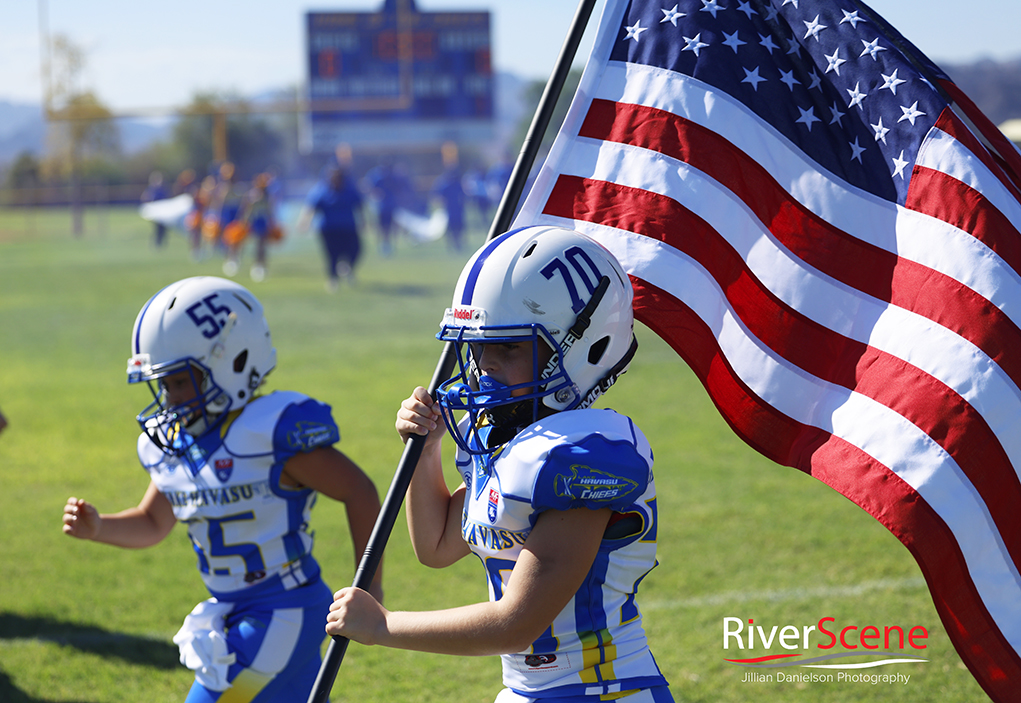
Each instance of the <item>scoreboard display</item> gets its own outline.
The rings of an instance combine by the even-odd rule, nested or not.
[[[493,79],[490,58],[490,16],[488,12],[418,12],[413,0],[387,0],[381,11],[373,13],[310,12],[306,16],[307,27],[309,123],[313,150],[332,151],[338,143],[404,145],[442,141],[483,141],[491,138],[493,113]]]

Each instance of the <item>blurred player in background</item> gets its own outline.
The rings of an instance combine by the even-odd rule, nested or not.
[[[439,388],[435,401],[421,386],[401,405],[395,426],[405,443],[414,434],[427,437],[407,495],[407,516],[413,546],[421,563],[440,569],[474,552],[485,566],[491,596],[488,602],[432,612],[389,612],[365,591],[349,587],[336,593],[326,632],[364,643],[454,655],[501,654],[504,687],[496,703],[583,702],[668,703],[673,697],[649,649],[636,600],[638,585],[656,564],[657,512],[650,445],[628,416],[589,407],[625,371],[637,347],[633,334],[632,287],[620,265],[606,249],[581,233],[555,227],[529,227],[506,234],[484,245],[464,267],[437,337],[456,346],[460,372]],[[462,483],[451,495],[442,470],[441,438],[448,431],[458,445],[454,463]]]
[[[333,447],[340,435],[329,406],[300,393],[287,391],[259,393],[265,379],[275,366],[276,354],[261,304],[248,290],[233,282],[213,277],[193,277],[171,284],[148,301],[137,316],[131,336],[132,354],[128,363],[128,383],[148,382],[154,401],[137,417],[143,430],[137,442],[137,454],[151,481],[138,507],[101,515],[92,504],[72,496],[64,506],[63,531],[71,536],[133,549],[155,545],[168,535],[178,521],[185,523],[198,559],[198,569],[212,597],[196,606],[173,640],[180,646],[182,663],[196,672],[187,703],[211,703],[220,699],[264,703],[307,700],[321,664],[320,650],[331,593],[312,554],[311,509],[319,492],[345,504],[356,560],[362,555],[380,507],[374,484],[348,457]],[[375,598],[383,600],[379,573],[370,588]]]
[[[230,162],[224,162],[218,169],[219,177],[210,195],[203,217],[202,233],[204,238],[215,249],[225,250],[224,237],[235,238],[239,235],[235,232],[227,233],[227,229],[231,227],[237,228],[239,225],[235,222],[240,210],[242,194],[237,191],[235,180],[235,165]],[[224,264],[224,273],[233,276],[236,272],[236,263],[228,258]]]
[[[310,228],[315,214],[319,215],[318,228],[326,261],[327,291],[336,291],[341,278],[353,280],[355,267],[360,257],[361,245],[360,229],[362,217],[362,196],[355,183],[343,169],[334,167],[329,170],[325,179],[315,185],[308,195],[299,218],[297,229],[304,232]]]
[[[240,264],[241,252],[245,241],[249,236],[255,240],[254,261],[249,274],[254,282],[262,282],[266,275],[268,244],[282,240],[283,231],[276,217],[276,204],[273,198],[271,185],[272,177],[268,171],[257,175],[252,186],[246,193],[242,201],[236,222],[239,226],[225,230],[224,239],[227,249],[227,261],[229,265],[225,265],[225,270],[236,271]]]
[[[164,178],[162,173],[158,171],[154,171],[149,175],[148,185],[141,197],[141,202],[146,203],[162,200],[168,197],[166,189],[164,185]],[[164,246],[167,229],[167,225],[157,220],[154,224],[154,247],[159,248]]]

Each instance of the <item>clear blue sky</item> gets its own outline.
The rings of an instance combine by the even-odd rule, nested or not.
[[[303,80],[303,16],[306,11],[377,11],[383,0],[336,0],[332,3],[303,0],[174,0],[157,3],[135,0],[5,0],[0,3],[0,99],[34,103],[40,101],[40,8],[44,8],[51,34],[63,33],[87,53],[83,87],[93,90],[104,103],[116,109],[163,107],[187,103],[197,91],[230,90],[246,95],[272,88],[300,84]],[[938,63],[964,62],[983,57],[1002,59],[1021,57],[1021,0],[989,0],[967,3],[956,0],[872,0],[869,4]],[[493,62],[496,69],[529,78],[547,78],[577,6],[576,0],[416,0],[419,11],[488,10],[493,14]],[[580,54],[587,57],[603,0],[598,1],[594,18]]]

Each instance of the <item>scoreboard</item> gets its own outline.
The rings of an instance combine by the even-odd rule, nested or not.
[[[493,107],[493,80],[490,57],[490,14],[486,12],[418,12],[413,0],[387,0],[381,11],[373,13],[307,12],[308,124],[312,150],[332,152],[338,143],[403,146],[451,141],[459,142],[486,141],[492,137]]]

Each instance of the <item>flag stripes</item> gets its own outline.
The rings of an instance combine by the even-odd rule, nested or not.
[[[729,92],[725,68],[712,84],[695,77],[711,70],[700,61],[689,74],[662,67],[681,63],[684,50],[706,51],[712,35],[682,36],[688,47],[649,60],[651,48],[634,49],[641,62],[617,60],[622,40],[639,47],[644,3],[609,0],[600,35],[565,124],[515,224],[559,224],[588,233],[613,251],[633,279],[636,317],[665,339],[696,372],[721,413],[738,435],[768,458],[812,474],[852,500],[889,528],[916,557],[950,637],[982,687],[997,700],[1012,700],[1008,681],[1021,679],[1021,479],[1021,438],[1016,426],[1021,414],[1021,203],[1017,185],[1021,156],[950,82],[932,77],[955,103],[933,110],[913,155],[894,150],[889,173],[875,176],[908,183],[866,192],[818,164],[790,138],[790,125],[779,129]],[[853,163],[862,145],[835,131],[848,111],[835,102],[830,122],[807,119],[804,126],[831,163]],[[766,4],[740,3],[749,20]],[[748,42],[724,31],[733,53]],[[917,104],[900,108],[913,127]]]

